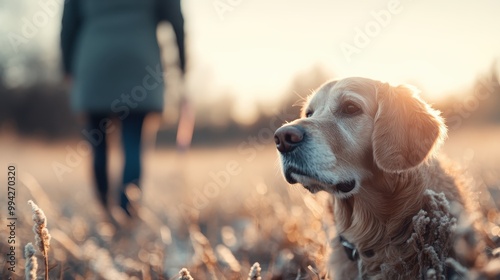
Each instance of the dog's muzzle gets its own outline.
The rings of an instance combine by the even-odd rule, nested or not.
[[[294,155],[292,152],[304,142],[306,135],[305,130],[302,126],[288,124],[290,125],[285,125],[277,129],[274,135],[274,139],[276,144],[276,147],[282,156]],[[349,193],[355,188],[356,184],[355,180],[340,182],[332,182],[324,181],[317,177],[313,172],[304,170],[300,168],[289,166],[284,166],[284,174],[287,181],[291,184],[298,183],[296,178],[291,174],[308,177],[317,180],[319,184],[324,185],[333,186],[338,192]],[[311,190],[313,186],[303,186],[310,190]],[[297,162],[294,165],[298,166]],[[297,159],[295,155],[295,162]]]

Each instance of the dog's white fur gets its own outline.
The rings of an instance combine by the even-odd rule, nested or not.
[[[330,267],[332,276],[336,279],[355,279],[359,277],[380,278],[380,264],[397,259],[412,259],[416,253],[404,242],[410,237],[412,217],[421,209],[426,209],[425,190],[443,192],[449,201],[459,206],[460,212],[465,208],[464,191],[451,171],[436,156],[436,151],[446,136],[446,127],[438,111],[434,110],[418,96],[415,88],[408,86],[394,86],[370,79],[354,77],[325,83],[310,97],[303,108],[302,117],[284,126],[300,126],[305,132],[303,141],[291,153],[281,153],[283,170],[300,170],[300,172],[291,172],[289,176],[312,192],[326,191],[332,194],[334,216],[337,232],[355,245],[360,252],[372,251],[374,255],[369,257],[361,253],[358,263],[349,261],[338,239],[334,239]],[[336,188],[339,183],[355,180],[354,190],[343,192]],[[354,114],[345,113],[345,106],[350,104],[358,106],[360,111]]]

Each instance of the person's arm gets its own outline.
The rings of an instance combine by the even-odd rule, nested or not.
[[[178,48],[180,68],[184,74],[186,65],[185,48],[184,24],[184,20],[181,9],[181,5],[180,0],[160,0],[160,5],[159,9],[160,13],[160,20],[166,20],[170,22],[173,28],[176,38]]]
[[[69,77],[71,76],[72,66],[72,61],[76,43],[79,33],[82,22],[82,18],[80,8],[79,9],[80,4],[78,0],[65,0],[63,14],[62,19],[60,39],[62,54],[63,69],[66,76]]]

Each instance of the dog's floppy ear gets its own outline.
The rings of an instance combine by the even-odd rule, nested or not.
[[[434,150],[442,141],[446,135],[446,128],[442,119],[439,111],[434,110],[417,95],[417,90],[409,86],[399,86],[395,87],[381,83],[377,90],[377,96],[378,108],[374,122],[374,129],[372,137],[374,159],[379,168],[387,172],[398,172],[407,170],[418,166],[432,155]]]

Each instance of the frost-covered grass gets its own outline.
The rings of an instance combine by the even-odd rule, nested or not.
[[[149,151],[145,156],[143,191],[139,216],[134,223],[122,228],[118,227],[105,216],[93,196],[89,164],[90,157],[86,157],[59,181],[51,168],[51,162],[64,160],[67,153],[63,145],[46,145],[12,142],[0,147],[19,147],[17,157],[5,150],[7,157],[0,160],[15,162],[19,171],[16,201],[17,207],[18,226],[16,230],[17,276],[24,279],[24,269],[33,265],[32,250],[27,250],[28,260],[24,260],[24,246],[35,239],[31,208],[27,203],[31,198],[46,214],[46,226],[51,236],[48,258],[49,279],[180,279],[260,279],[329,279],[325,265],[329,249],[328,242],[335,235],[330,210],[326,206],[327,194],[312,195],[298,186],[288,186],[281,177],[274,150],[271,142],[242,152],[235,146],[210,149],[195,149],[182,156],[170,150]],[[477,191],[473,193],[482,211],[473,219],[479,221],[481,232],[492,241],[478,242],[469,231],[471,220],[467,217],[456,221],[446,214],[447,205],[439,194],[428,194],[436,203],[436,211],[421,212],[415,217],[416,233],[410,241],[420,253],[422,274],[428,279],[443,279],[444,267],[454,269],[457,279],[479,279],[500,270],[499,252],[493,250],[500,244],[500,161],[500,147],[479,143],[458,141],[446,145],[444,149],[452,159],[461,164]],[[121,175],[115,171],[121,158],[115,152],[111,158],[112,179],[115,183]],[[44,258],[35,245],[38,270],[39,279],[44,276]],[[6,252],[7,230],[3,225],[0,229],[0,251]],[[458,256],[446,257],[440,255],[440,250],[451,246],[457,250]],[[4,254],[0,258],[0,265],[4,268],[0,278],[8,279]],[[459,239],[446,239],[451,228],[457,229]],[[430,223],[436,225],[435,231],[428,233]],[[0,210],[0,217],[5,221],[5,210]],[[5,197],[1,195],[0,205],[5,205]]]

